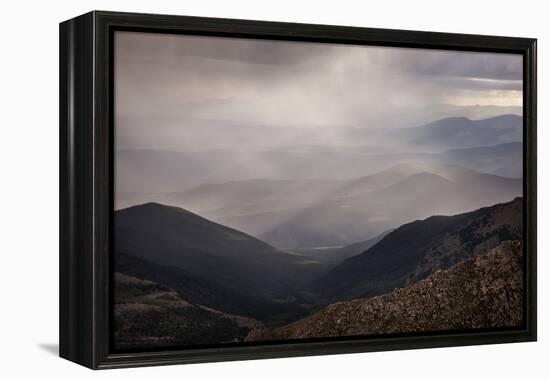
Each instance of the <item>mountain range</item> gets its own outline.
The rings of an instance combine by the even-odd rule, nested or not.
[[[455,164],[487,173],[515,177],[522,177],[522,117],[510,114],[481,120],[472,120],[465,118],[449,118],[438,120],[423,126],[374,131],[369,128],[359,128],[365,136],[361,138],[351,137],[351,143],[329,147],[321,146],[286,145],[275,147],[262,146],[226,148],[206,151],[182,151],[162,149],[122,149],[116,152],[117,193],[116,207],[121,208],[154,200],[155,196],[184,191],[203,185],[240,180],[271,179],[312,179],[327,178],[327,173],[335,179],[356,178],[405,162],[423,164]],[[347,134],[345,129],[340,133]]]
[[[310,145],[258,145],[246,143],[246,130],[256,134],[254,124],[242,129],[243,144],[212,150],[171,151],[159,148],[118,150],[115,161],[116,183],[114,225],[114,347],[123,350],[331,336],[360,335],[514,326],[521,322],[521,241],[523,237],[523,169],[522,118],[514,114],[479,120],[456,117],[401,129],[359,128],[337,130],[348,146],[326,145],[328,140],[312,140]]]
[[[184,205],[196,212],[220,223],[241,230],[275,246],[293,250],[324,247],[341,247],[374,237],[387,230],[404,223],[436,214],[452,214],[466,210],[473,210],[486,205],[506,201],[522,194],[522,180],[486,174],[452,165],[424,167],[413,165],[401,164],[368,176],[344,180],[298,180],[294,181],[260,180],[238,181],[200,187],[181,193],[175,193],[166,199],[172,204]],[[305,190],[310,185],[311,191]]]
[[[348,253],[365,248],[362,252],[348,258],[342,253],[340,265],[321,259],[307,252],[289,252],[278,250],[252,237],[177,208],[154,204],[146,204],[117,212],[114,293],[115,348],[119,349],[181,346],[312,337],[373,334],[516,325],[521,319],[521,290],[520,242],[502,246],[503,241],[522,240],[522,198],[454,216],[436,216],[406,224],[375,238],[343,249]],[[428,318],[434,305],[439,305],[437,319]],[[495,303],[502,293],[509,297],[505,303]],[[205,250],[196,250],[198,244],[205,244]],[[232,249],[232,254],[217,249]],[[149,250],[154,243],[159,249]],[[135,244],[127,243],[133,237]]]
[[[480,120],[473,120],[463,117],[454,117],[441,119],[419,127],[400,128],[392,132],[392,137],[396,138],[409,144],[421,146],[432,146],[452,148],[466,148],[522,141],[523,125],[523,121],[521,116],[513,114],[507,114]]]
[[[483,254],[503,240],[522,239],[522,198],[513,201],[454,216],[435,216],[403,225],[372,240],[358,243],[329,253],[332,257],[329,261],[309,252],[279,250],[251,236],[208,220],[185,210],[157,204],[146,204],[119,211],[115,214],[115,272],[151,282],[174,290],[187,302],[229,314],[255,319],[269,326],[281,325],[305,316],[334,301],[371,296],[386,293],[396,288],[410,286],[438,270],[446,269],[465,259]]]

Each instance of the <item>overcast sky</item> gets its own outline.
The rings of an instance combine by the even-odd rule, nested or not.
[[[115,40],[115,104],[117,148],[198,149],[205,150],[218,148],[222,140],[233,146],[248,136],[250,145],[257,142],[255,135],[278,144],[342,142],[340,131],[346,128],[388,128],[413,126],[442,117],[451,116],[483,117],[506,113],[521,113],[522,93],[522,57],[517,55],[341,45],[126,32],[117,32]]]

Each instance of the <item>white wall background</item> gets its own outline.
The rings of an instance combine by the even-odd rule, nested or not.
[[[489,378],[495,379],[546,378],[550,375],[548,313],[549,282],[546,277],[550,270],[546,254],[549,248],[550,204],[547,194],[550,176],[550,137],[546,128],[550,122],[547,111],[550,83],[550,23],[544,1],[467,0],[359,1],[321,1],[275,0],[269,1],[219,0],[169,1],[161,0],[135,1],[80,0],[48,2],[32,1],[3,2],[1,27],[0,89],[1,93],[0,154],[0,232],[1,255],[0,268],[0,376],[5,379],[42,377],[68,379],[102,378],[107,379],[182,379],[289,379],[302,377],[319,379],[348,378],[446,379]],[[539,323],[539,342],[533,343],[315,357],[104,371],[96,373],[56,357],[58,328],[58,26],[59,22],[94,9],[237,18],[417,30],[535,37],[539,39]]]

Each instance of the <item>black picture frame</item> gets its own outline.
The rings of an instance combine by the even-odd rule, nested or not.
[[[94,11],[60,23],[60,304],[60,356],[90,368],[96,369],[268,358],[469,345],[535,341],[537,336],[536,241],[536,116],[536,39],[362,28],[258,21]],[[423,334],[314,341],[293,341],[271,344],[255,344],[197,349],[123,353],[113,353],[110,347],[111,232],[113,207],[113,33],[118,30],[284,40],[472,51],[518,53],[523,56],[524,175],[525,323],[521,329],[490,331]]]

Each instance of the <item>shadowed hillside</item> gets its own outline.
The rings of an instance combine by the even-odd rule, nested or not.
[[[314,282],[313,288],[327,298],[337,300],[374,296],[391,291],[395,288],[404,287],[420,280],[440,269],[446,269],[465,259],[485,253],[503,240],[515,240],[522,239],[522,198],[516,198],[514,201],[480,209],[472,212],[451,216],[435,216],[403,225],[385,236],[381,241],[361,254],[348,259]]]
[[[231,228],[215,223],[183,209],[151,203],[117,211],[115,215],[115,251],[129,254],[157,264],[180,268],[209,280],[223,281],[228,287],[271,289],[280,287],[297,285],[316,273],[317,265],[299,256],[275,248],[251,236]]]
[[[115,247],[117,258],[115,265],[117,269],[135,276],[153,281],[177,290],[188,298],[225,312],[249,316],[263,321],[282,323],[307,314],[309,310],[305,301],[297,298],[296,290],[301,288],[319,274],[323,268],[321,264],[311,259],[277,249],[251,236],[208,220],[183,209],[152,203],[117,211],[115,215]]]
[[[206,344],[212,344],[242,340],[244,334],[252,328],[263,326],[259,322],[251,319],[224,313],[188,302],[172,289],[148,280],[144,280],[121,273],[115,273],[114,336],[115,349],[136,348],[144,348]]]

